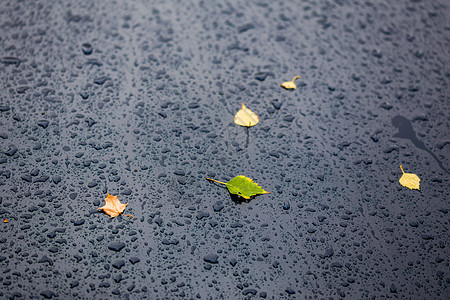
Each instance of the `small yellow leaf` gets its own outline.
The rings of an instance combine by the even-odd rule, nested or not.
[[[245,126],[248,127],[253,126],[259,123],[259,117],[242,103],[241,109],[237,112],[234,119],[234,123],[241,126]]]
[[[122,204],[119,200],[117,196],[113,196],[108,193],[107,192],[107,197],[105,198],[105,202],[106,204],[102,207],[101,207],[96,210],[102,210],[111,217],[111,218],[116,217],[123,212],[128,204]],[[131,215],[127,215],[132,217],[134,217]]]
[[[405,173],[403,170],[402,165],[400,165],[400,167],[403,173],[402,177],[399,180],[399,181],[401,185],[410,189],[415,189],[420,190],[420,179],[416,174],[410,173]]]
[[[6,219],[2,222],[7,223],[9,222],[9,219]]]
[[[296,88],[296,84],[293,82],[297,79],[302,78],[298,75],[296,76],[290,81],[283,82],[281,85],[283,88],[290,90],[290,89],[295,90]]]

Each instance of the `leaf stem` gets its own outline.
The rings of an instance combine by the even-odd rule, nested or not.
[[[405,173],[403,169],[401,164],[400,166],[401,170],[404,175]]]
[[[219,181],[209,178],[206,178],[207,180],[218,183],[226,185],[226,183]]]
[[[296,76],[292,79],[292,83],[293,82],[296,80],[301,78],[302,77],[298,75]]]

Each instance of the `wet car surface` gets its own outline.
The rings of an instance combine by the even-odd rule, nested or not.
[[[234,1],[50,3],[46,1],[0,2],[0,69],[2,88],[0,94],[0,233],[0,297],[16,299],[52,298],[57,299],[248,299],[372,299],[387,298],[418,299],[447,299],[449,292],[449,201],[450,197],[449,68],[450,9],[444,1],[353,2],[349,1]],[[232,197],[224,187],[207,181],[207,176],[225,182],[238,175],[248,176],[271,193],[246,201]],[[99,210],[108,192],[128,204],[123,216],[112,218]],[[243,103],[259,116],[260,123],[250,128],[235,125],[232,119]],[[406,173],[416,173],[421,179],[420,191],[400,186],[401,164]],[[280,84],[300,74],[296,90],[284,90]]]

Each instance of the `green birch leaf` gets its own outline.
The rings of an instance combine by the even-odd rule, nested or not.
[[[251,179],[242,175],[238,175],[226,183],[218,181],[213,179],[207,178],[207,180],[226,185],[226,186],[231,194],[239,195],[245,199],[249,199],[253,196],[262,194],[266,194],[270,193],[263,189],[256,183]]]

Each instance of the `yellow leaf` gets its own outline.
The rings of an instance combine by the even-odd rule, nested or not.
[[[6,219],[2,222],[7,223],[9,222],[9,219]]]
[[[283,88],[290,90],[290,89],[295,90],[296,88],[296,84],[293,82],[297,79],[302,78],[298,75],[296,76],[290,81],[283,82],[281,85]]]
[[[403,170],[402,165],[400,165],[400,167],[403,173],[402,177],[399,180],[399,181],[401,185],[410,189],[416,189],[420,190],[420,179],[416,174],[410,173],[405,173]]]
[[[106,204],[102,207],[98,208],[98,210],[102,210],[111,217],[111,218],[116,217],[123,212],[128,204],[122,204],[119,200],[117,196],[113,196],[108,193],[107,192],[107,197],[105,198],[105,202]],[[134,217],[131,215],[126,215],[129,216]]]
[[[236,113],[234,120],[235,124],[248,127],[253,126],[259,123],[259,117],[242,103],[241,109]]]
[[[263,189],[256,183],[252,179],[242,175],[238,175],[226,183],[215,180],[216,179],[205,178],[210,181],[225,185],[231,194],[237,195],[245,199],[250,199],[255,196],[262,194],[268,194],[271,192],[268,192]]]

